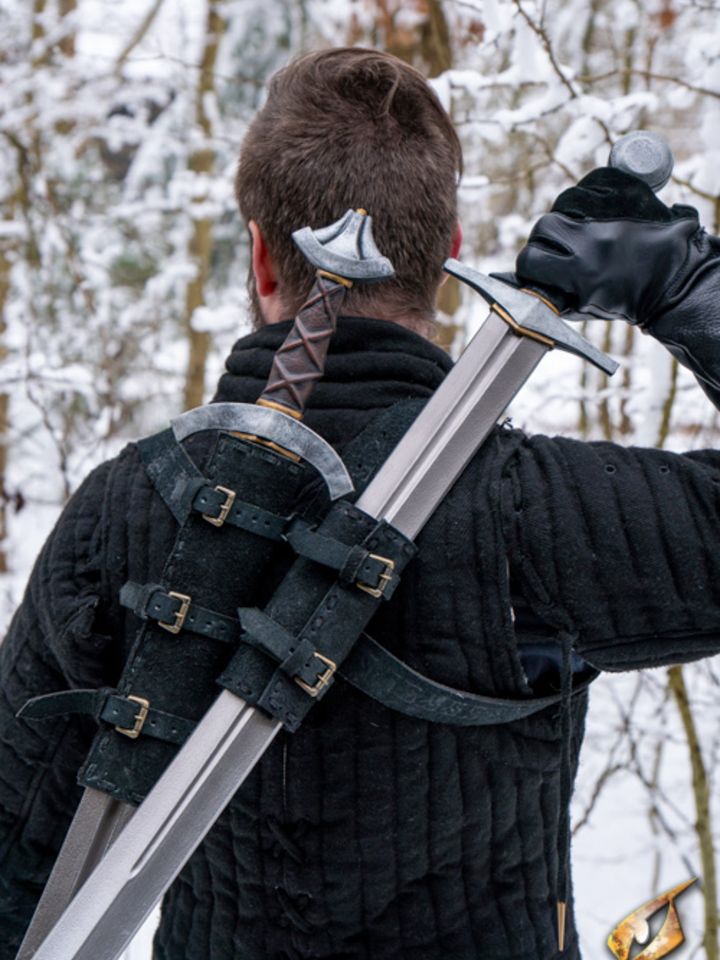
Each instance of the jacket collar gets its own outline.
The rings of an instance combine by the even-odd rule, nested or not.
[[[453,364],[445,352],[419,335],[393,322],[361,317],[340,317],[330,345],[324,377],[317,385],[308,405],[307,424],[327,435],[328,414],[332,411],[376,411],[402,399],[430,397]],[[213,402],[223,401],[252,403],[260,396],[269,375],[274,353],[289,332],[292,322],[288,320],[262,328],[236,341],[226,362],[226,371],[220,379]],[[336,438],[327,436],[332,443]]]

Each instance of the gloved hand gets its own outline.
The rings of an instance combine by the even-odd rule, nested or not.
[[[620,317],[646,330],[666,345],[679,361],[691,369],[715,404],[720,408],[720,239],[708,235],[700,225],[695,208],[679,205],[668,208],[641,180],[611,167],[595,170],[558,197],[550,213],[540,218],[517,260],[516,271],[519,283],[543,290],[563,309],[571,308],[585,315],[611,319]]]

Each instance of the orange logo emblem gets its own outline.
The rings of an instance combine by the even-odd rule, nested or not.
[[[674,899],[698,879],[696,877],[684,882],[640,906],[618,924],[608,938],[607,945],[617,960],[629,960],[633,940],[643,946],[651,935],[648,920],[663,907],[668,906],[667,914],[660,929],[651,942],[632,960],[659,960],[670,955],[685,939]]]

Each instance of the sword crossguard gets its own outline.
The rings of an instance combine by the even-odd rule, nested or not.
[[[584,358],[609,375],[614,374],[620,364],[598,349],[566,322],[538,296],[516,288],[496,279],[483,274],[454,259],[448,259],[444,265],[445,271],[461,280],[479,293],[519,335],[530,337],[546,344]]]
[[[382,255],[375,244],[372,232],[372,218],[363,210],[350,209],[338,220],[329,226],[314,230],[307,226],[292,233],[294,242],[310,263],[317,269],[349,281],[367,283],[391,279],[395,274],[390,260]]]

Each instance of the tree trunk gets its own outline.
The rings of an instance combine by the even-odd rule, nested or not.
[[[0,574],[8,572],[7,545],[8,502],[9,500],[7,483],[8,447],[10,404],[9,394],[3,390],[0,394]],[[4,245],[0,250],[0,368],[7,361],[8,351],[6,343],[7,323],[5,315],[10,289],[11,260]],[[10,212],[8,219],[12,216]]]
[[[692,787],[696,813],[695,829],[699,844],[703,875],[703,884],[705,931],[703,943],[707,960],[719,960],[718,939],[718,923],[716,859],[711,818],[708,778],[701,752],[695,721],[689,702],[682,666],[673,666],[668,671],[669,686],[677,704],[688,745],[692,775]]]
[[[212,221],[208,216],[194,219],[189,251],[196,270],[194,278],[188,285],[186,292],[184,321],[188,342],[188,360],[184,396],[184,408],[189,409],[201,405],[204,399],[205,373],[210,344],[210,336],[208,332],[194,330],[192,324],[194,311],[205,303],[206,288],[209,272],[212,247]],[[224,22],[220,14],[223,0],[209,0],[207,12],[204,46],[196,95],[196,107],[195,122],[208,142],[212,135],[212,122],[206,110],[206,98],[215,93],[215,81],[214,72],[220,40],[224,29]],[[190,156],[188,167],[194,174],[210,176],[214,170],[215,152],[210,145],[197,148]],[[193,200],[200,202],[206,198],[202,195],[196,195]]]
[[[76,35],[74,27],[71,31],[64,33],[60,41],[59,45],[62,52],[66,57],[71,58],[75,57],[76,47]],[[60,0],[59,6],[60,14],[62,18],[74,13],[77,9],[77,0]]]
[[[453,64],[452,43],[447,21],[440,0],[415,0],[414,6],[418,7],[424,15],[417,28],[413,30],[398,25],[398,15],[403,9],[403,4],[398,0],[375,0],[375,45],[419,68],[428,76],[436,76],[451,68]],[[438,292],[436,307],[439,312],[450,318],[449,323],[438,323],[436,338],[439,345],[449,351],[456,339],[462,332],[459,325],[451,321],[461,304],[461,286],[455,278],[450,276]],[[351,42],[357,42],[361,37],[351,37]]]
[[[421,26],[420,39],[420,48],[429,76],[436,76],[451,68],[453,59],[450,33],[440,0],[428,0],[428,6],[427,17]]]

